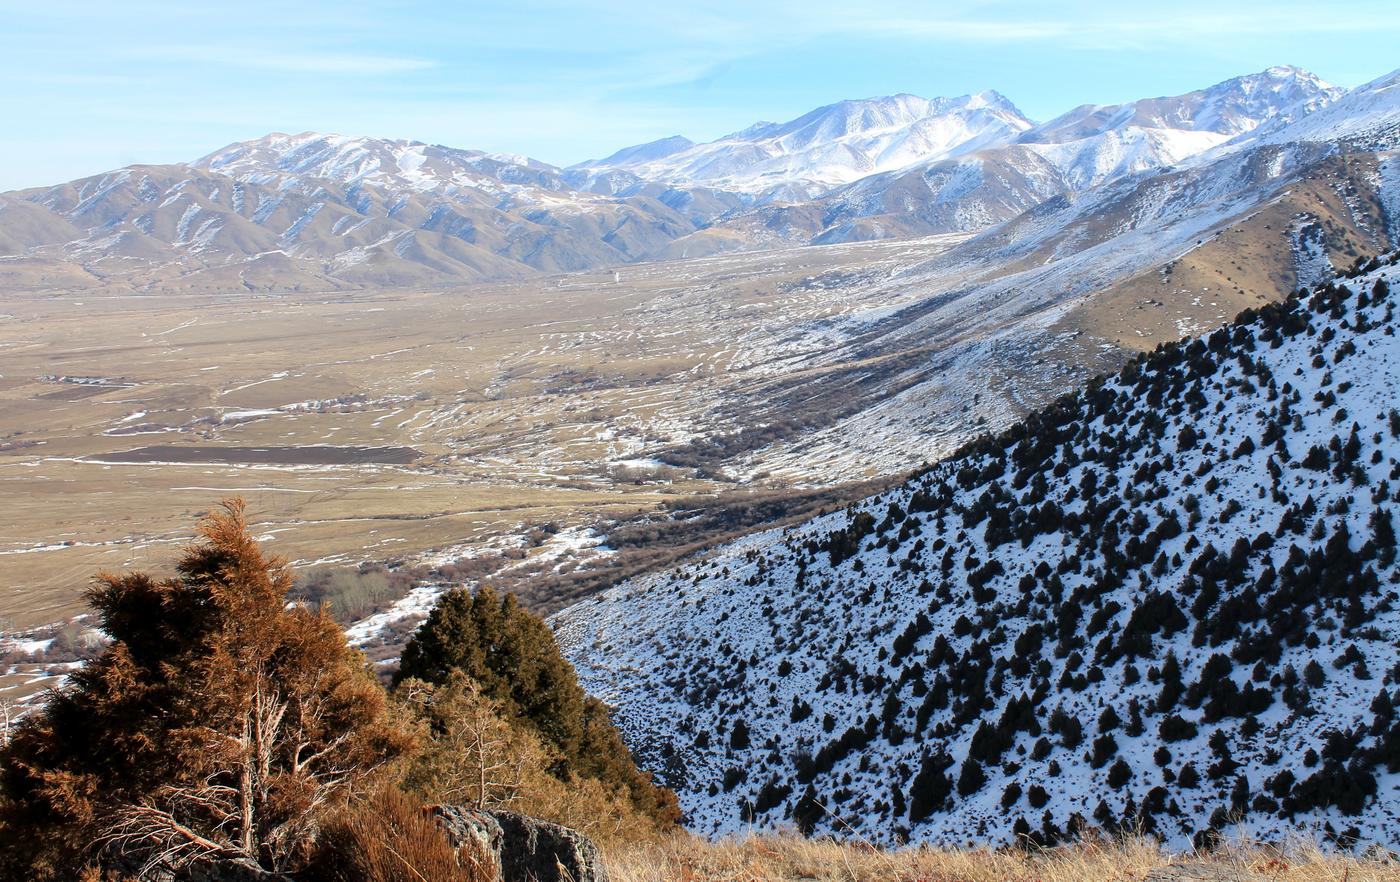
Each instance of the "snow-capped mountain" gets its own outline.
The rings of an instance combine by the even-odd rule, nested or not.
[[[1298,120],[1334,101],[1343,92],[1305,71],[1291,67],[1276,67],[1179,96],[1148,99],[1121,105],[1086,105],[1001,141],[950,155],[928,155],[897,169],[874,173],[832,190],[817,200],[822,210],[808,213],[812,223],[791,233],[820,244],[933,233],[977,231],[1010,219],[1057,196],[1074,196],[1126,176],[1166,170],[1229,142],[1234,150],[1253,144],[1248,135],[1262,125]],[[751,223],[741,212],[718,223],[731,226]],[[750,209],[751,214],[770,214],[768,207]]]
[[[522,187],[556,191],[566,189],[557,168],[525,157],[486,153],[402,140],[388,140],[307,132],[297,135],[274,133],[260,139],[233,144],[191,163],[192,168],[226,175],[248,183],[283,185],[311,178],[347,185],[373,186],[393,191],[422,192],[434,191],[446,195],[473,191],[500,196]]]
[[[646,193],[625,197],[555,190],[556,176],[522,164],[424,151],[412,144],[316,137],[295,144],[275,138],[226,149],[201,164],[221,171],[195,166],[137,166],[57,186],[9,194],[0,199],[0,229],[13,220],[17,230],[3,240],[25,238],[11,253],[33,263],[42,282],[60,267],[82,267],[69,284],[127,284],[144,290],[332,289],[345,286],[420,285],[583,269],[638,259],[698,226],[694,220]],[[11,203],[26,205],[25,212],[9,210]]]
[[[1283,66],[1222,82],[1211,87],[1178,96],[1149,99],[1118,105],[1084,105],[1026,132],[1018,140],[1054,164],[1072,188],[1084,189],[1122,175],[1173,166],[1270,122],[1289,122],[1321,109],[1345,93],[1301,68]]]
[[[1019,140],[1024,143],[1056,143],[1084,138],[1126,128],[1157,129],[1204,132],[1231,137],[1250,131],[1281,114],[1292,117],[1316,110],[1339,97],[1345,91],[1332,86],[1306,70],[1289,66],[1277,66],[1259,73],[1226,80],[1211,87],[1177,96],[1148,99],[1117,105],[1084,105],[1028,131]]]
[[[1394,257],[1359,276],[1259,310],[1208,336],[1168,345],[885,493],[808,523],[750,537],[665,572],[632,580],[554,616],[551,623],[586,688],[610,702],[634,752],[676,789],[693,827],[718,832],[784,825],[876,839],[953,843],[1062,835],[1084,825],[1143,824],[1180,848],[1219,832],[1273,837],[1303,826],[1392,847],[1400,845],[1400,581],[1394,518],[1400,503],[1400,413],[1392,405],[1400,368],[1395,310],[1400,274]]]
[[[808,198],[844,183],[923,160],[947,158],[1008,141],[1032,125],[1007,98],[991,90],[961,97],[929,99],[907,94],[842,102],[822,107],[786,123],[759,123],[711,142],[653,156],[640,147],[579,167],[595,171],[610,169],[625,170],[645,180],[700,184],[772,198]]]

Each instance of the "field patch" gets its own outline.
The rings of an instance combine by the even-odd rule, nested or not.
[[[283,465],[306,465],[409,464],[421,457],[421,452],[411,447],[401,446],[368,447],[362,446],[325,446],[321,445],[299,446],[248,447],[202,445],[151,445],[127,451],[99,454],[89,458],[94,461],[109,463],[197,463]]]

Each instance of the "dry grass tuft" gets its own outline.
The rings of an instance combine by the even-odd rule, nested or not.
[[[611,882],[1142,882],[1155,870],[1186,864],[1204,872],[1181,877],[1183,882],[1212,879],[1221,882],[1400,882],[1400,862],[1342,854],[1310,843],[1295,843],[1283,848],[1248,844],[1237,845],[1208,854],[1172,855],[1147,838],[1088,841],[1049,849],[917,848],[886,850],[859,843],[804,839],[798,836],[777,834],[711,842],[688,835],[609,849],[603,857]]]
[[[497,867],[488,855],[468,848],[455,849],[435,819],[418,802],[390,787],[374,795],[367,801],[350,807],[324,827],[308,871],[301,877],[311,882],[490,882],[497,874]]]

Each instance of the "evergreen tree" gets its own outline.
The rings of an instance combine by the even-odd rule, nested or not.
[[[541,618],[521,607],[513,595],[500,596],[487,586],[474,593],[459,588],[445,594],[405,648],[395,684],[413,679],[441,687],[458,671],[476,683],[482,696],[498,704],[504,717],[530,727],[559,758],[553,772],[563,781],[577,776],[627,788],[637,809],[669,825],[680,819],[674,793],[651,784],[650,777],[638,770],[603,702],[584,693],[572,668],[559,651],[551,631]]]
[[[485,697],[504,703],[513,713],[527,721],[568,759],[578,756],[583,735],[585,696],[571,667],[558,651],[552,633],[543,620],[520,607],[514,595],[500,596],[489,587],[482,587],[475,593],[459,588],[444,595],[404,649],[395,683],[411,678],[437,685],[445,684],[456,669],[476,681]]]
[[[730,741],[730,747],[737,750],[747,749],[751,744],[749,728],[743,719],[737,719],[732,727]]]
[[[924,753],[919,770],[911,784],[908,801],[909,821],[916,823],[925,819],[933,813],[943,808],[952,789],[952,785],[945,772],[952,759],[942,752],[932,754]]]
[[[978,791],[986,783],[986,775],[980,763],[976,760],[969,757],[962,766],[957,784],[957,789],[960,796],[966,797]]]
[[[1123,758],[1119,757],[1109,769],[1107,776],[1107,783],[1109,787],[1116,789],[1120,788],[1130,780],[1133,774],[1131,768]]]
[[[825,814],[825,810],[813,785],[808,783],[807,788],[792,807],[791,816],[799,831],[805,836],[811,836],[817,824]]]

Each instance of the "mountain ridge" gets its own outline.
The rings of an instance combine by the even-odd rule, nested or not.
[[[614,152],[615,162],[560,168],[528,158],[424,143],[317,133],[276,134],[228,145],[186,165],[129,168],[68,183],[3,194],[0,236],[8,277],[19,286],[131,287],[138,290],[262,289],[282,281],[292,289],[419,285],[506,278],[765,247],[982,232],[1063,198],[1073,201],[1122,179],[1163,173],[1259,142],[1347,136],[1348,114],[1386,113],[1393,96],[1374,87],[1376,107],[1354,99],[1310,130],[1301,126],[1332,103],[1336,90],[1298,68],[1278,67],[1181,96],[1072,112],[1037,128],[1003,96],[991,90],[953,98],[926,99],[907,94],[829,104],[784,123],[760,123],[705,145],[676,136]],[[135,189],[114,183],[134,175],[147,183]]]
[[[906,93],[845,101],[823,106],[785,123],[759,123],[706,144],[696,144],[655,164],[613,164],[647,179],[702,179],[715,176],[714,165],[731,161],[722,170],[734,176],[733,163],[749,157],[759,170],[812,144],[813,131],[823,132],[829,142],[866,134],[856,153],[870,163],[861,177],[941,163],[984,150],[1024,144],[1058,167],[1079,188],[1095,185],[1116,174],[1170,165],[1252,129],[1282,113],[1324,106],[1343,92],[1299,67],[1277,66],[1258,73],[1233,78],[1193,92],[1114,105],[1082,105],[1045,123],[1033,124],[1004,96],[992,89],[956,98],[928,99]],[[1146,154],[1126,164],[1110,163],[1096,174],[1071,175],[1076,161],[1056,155],[1070,150],[1062,145],[1079,142],[1075,155],[1123,150],[1108,137],[1113,132],[1146,132],[1195,132],[1198,137],[1127,135],[1127,143],[1146,144]],[[963,140],[919,138],[918,126],[939,116],[988,110],[1004,116],[1006,128],[963,132]],[[790,163],[788,173],[814,182],[850,183],[835,166],[852,157],[828,157],[832,165]],[[884,143],[879,137],[902,129],[921,149],[905,152],[901,143]],[[737,177],[735,182],[747,187],[769,186],[762,171],[750,180]],[[597,169],[609,164],[593,160],[579,166]],[[735,156],[741,145],[760,154]],[[1077,164],[1104,164],[1092,157],[1078,159]],[[1098,144],[1081,143],[1098,137]]]

